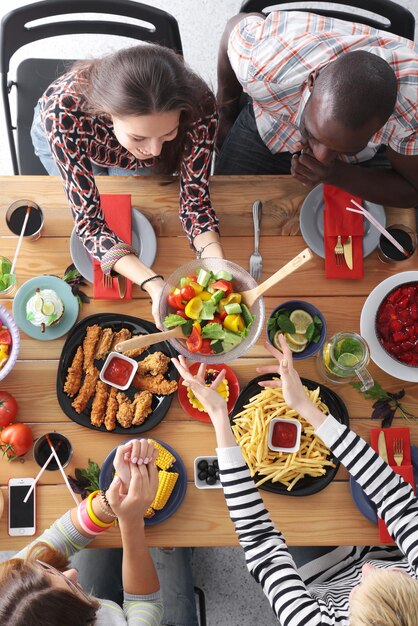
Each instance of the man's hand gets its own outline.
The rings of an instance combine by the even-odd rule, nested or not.
[[[300,155],[294,154],[291,161],[291,173],[294,177],[305,185],[310,187],[314,187],[320,183],[330,183],[338,166],[338,161],[334,160],[329,163],[322,163],[315,158],[312,153],[304,152]]]

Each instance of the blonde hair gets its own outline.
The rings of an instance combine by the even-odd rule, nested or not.
[[[418,613],[418,581],[403,573],[390,570],[375,570],[359,587],[350,599],[350,626],[416,626]]]

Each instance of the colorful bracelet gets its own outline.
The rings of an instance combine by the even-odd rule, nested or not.
[[[140,285],[140,289],[143,291],[147,291],[144,289],[144,285],[148,282],[155,279],[160,279],[164,280],[164,277],[161,275],[155,275],[145,279]]]
[[[78,521],[83,531],[90,535],[96,536],[96,535],[100,534],[107,529],[100,527],[93,523],[88,514],[86,506],[86,500],[83,500],[80,504],[77,509],[77,515]]]
[[[109,516],[116,518],[118,516],[114,513],[112,508],[107,498],[106,491],[102,490],[100,493],[102,497],[103,498],[99,498],[99,504],[103,512]],[[103,503],[104,501],[105,506],[104,508]],[[115,476],[117,475],[115,471]]]
[[[110,522],[104,522],[98,518],[95,514],[93,510],[92,503],[93,498],[95,498],[97,494],[100,494],[100,491],[97,490],[91,493],[90,493],[86,500],[86,506],[88,515],[90,519],[94,524],[100,528],[107,529],[115,523],[113,521],[109,523]]]

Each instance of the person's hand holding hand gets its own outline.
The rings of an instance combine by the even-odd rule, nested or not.
[[[183,385],[190,387],[195,395],[202,404],[209,415],[215,427],[224,421],[228,422],[228,416],[227,403],[216,390],[224,378],[227,370],[221,370],[210,386],[205,386],[205,376],[206,366],[204,363],[200,364],[199,369],[195,377],[191,374],[185,358],[181,354],[178,359],[174,358],[171,360],[179,372],[183,379]]]
[[[113,464],[115,472],[121,481],[121,489],[123,493],[127,493],[131,477],[131,463],[140,465],[143,463],[147,464],[152,457],[154,450],[154,446],[152,442],[146,439],[133,439],[125,444],[121,444],[117,449]]]

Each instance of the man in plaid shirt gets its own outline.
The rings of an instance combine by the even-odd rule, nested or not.
[[[411,41],[371,27],[301,11],[275,11],[266,16],[259,14],[239,14],[229,21],[221,42],[218,61],[218,103],[221,117],[218,145],[222,146],[215,173],[230,174],[291,174],[309,187],[322,182],[332,184],[373,202],[399,206],[411,206],[418,203],[418,56]],[[243,108],[239,106],[242,88],[249,99]]]

